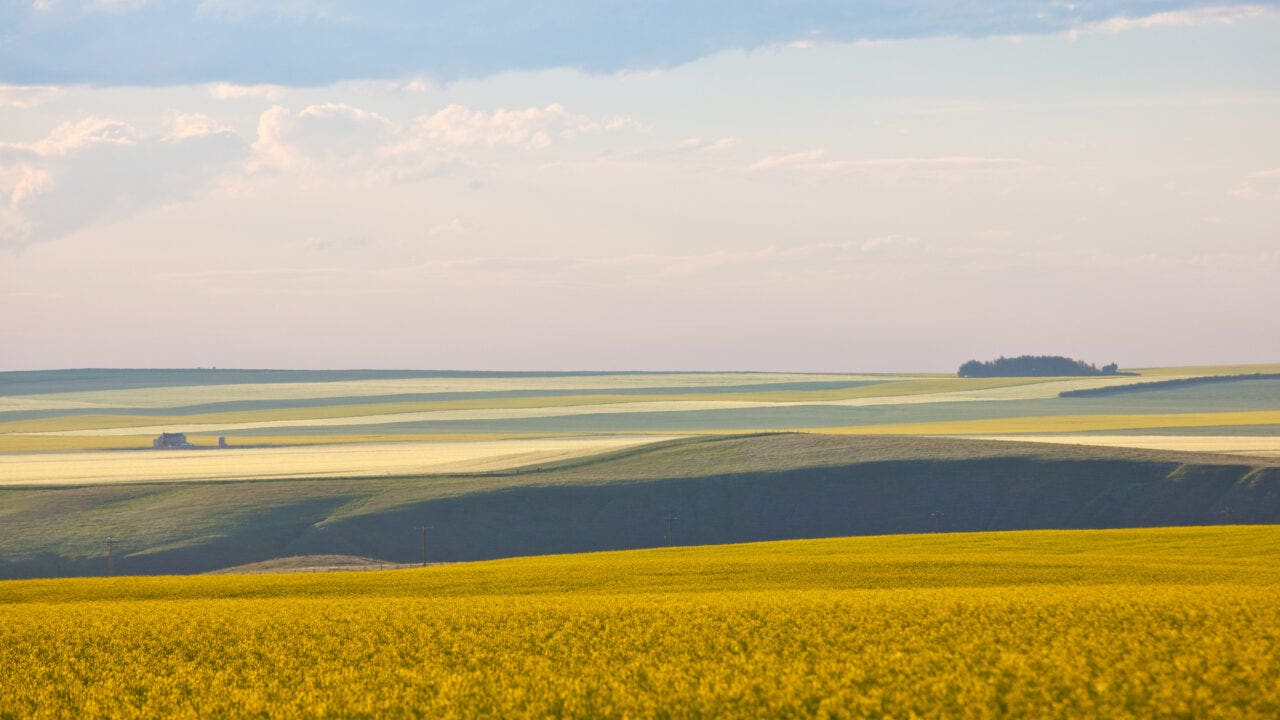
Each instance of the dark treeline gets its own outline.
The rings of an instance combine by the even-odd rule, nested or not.
[[[1116,362],[1099,368],[1095,365],[1061,356],[1038,356],[1024,355],[1014,358],[1001,357],[992,361],[970,360],[961,365],[958,371],[959,377],[1036,377],[1120,375]]]

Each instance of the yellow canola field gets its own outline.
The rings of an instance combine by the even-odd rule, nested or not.
[[[1271,718],[1280,716],[1280,527],[983,534],[846,539],[538,558],[400,571],[313,575],[0,582],[0,717],[27,718],[464,718],[1091,717],[1124,718],[1176,717]]]
[[[620,450],[671,439],[675,436],[636,436],[580,437],[492,440],[377,443],[352,443],[280,447],[180,450],[94,451],[70,453],[20,453],[0,454],[0,486],[170,481],[196,481],[242,479],[272,479],[306,477],[336,477],[488,472],[561,461]]]

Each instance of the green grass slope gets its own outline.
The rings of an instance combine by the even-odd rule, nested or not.
[[[448,561],[665,545],[669,515],[674,544],[713,544],[789,538],[963,530],[1113,527],[1280,521],[1280,467],[1233,458],[1145,451],[945,439],[778,434],[687,440],[529,472],[471,476],[150,484],[0,490],[0,577],[100,574],[105,571],[105,537],[114,537],[117,568],[131,573],[193,573],[294,555],[342,553],[406,563],[422,559],[420,526],[429,525],[429,560]]]

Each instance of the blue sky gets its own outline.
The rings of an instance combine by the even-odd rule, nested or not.
[[[640,3],[466,4],[121,0],[43,0],[0,7],[0,369],[94,366],[384,367],[527,369],[953,370],[964,359],[1055,352],[1126,366],[1280,360],[1280,104],[1280,10],[1273,3]]]
[[[356,0],[37,0],[30,2],[9,1],[0,12],[0,27],[7,28],[0,45],[0,80],[15,84],[169,85],[217,81],[321,85],[343,80],[424,74],[439,80],[480,77],[503,71],[569,67],[597,73],[668,68],[721,51],[809,41],[839,42],[948,36],[979,37],[1060,33],[1117,18],[1143,18],[1165,13],[1237,7],[1228,3],[1167,1],[991,2],[836,2],[709,0],[702,1],[612,2],[363,2]]]

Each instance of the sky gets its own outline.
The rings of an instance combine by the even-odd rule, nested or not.
[[[612,2],[484,3],[201,0],[0,0],[0,370],[94,367],[372,368],[570,370],[952,371],[965,359],[1057,353],[1122,366],[1280,362],[1280,3],[1128,2]]]

